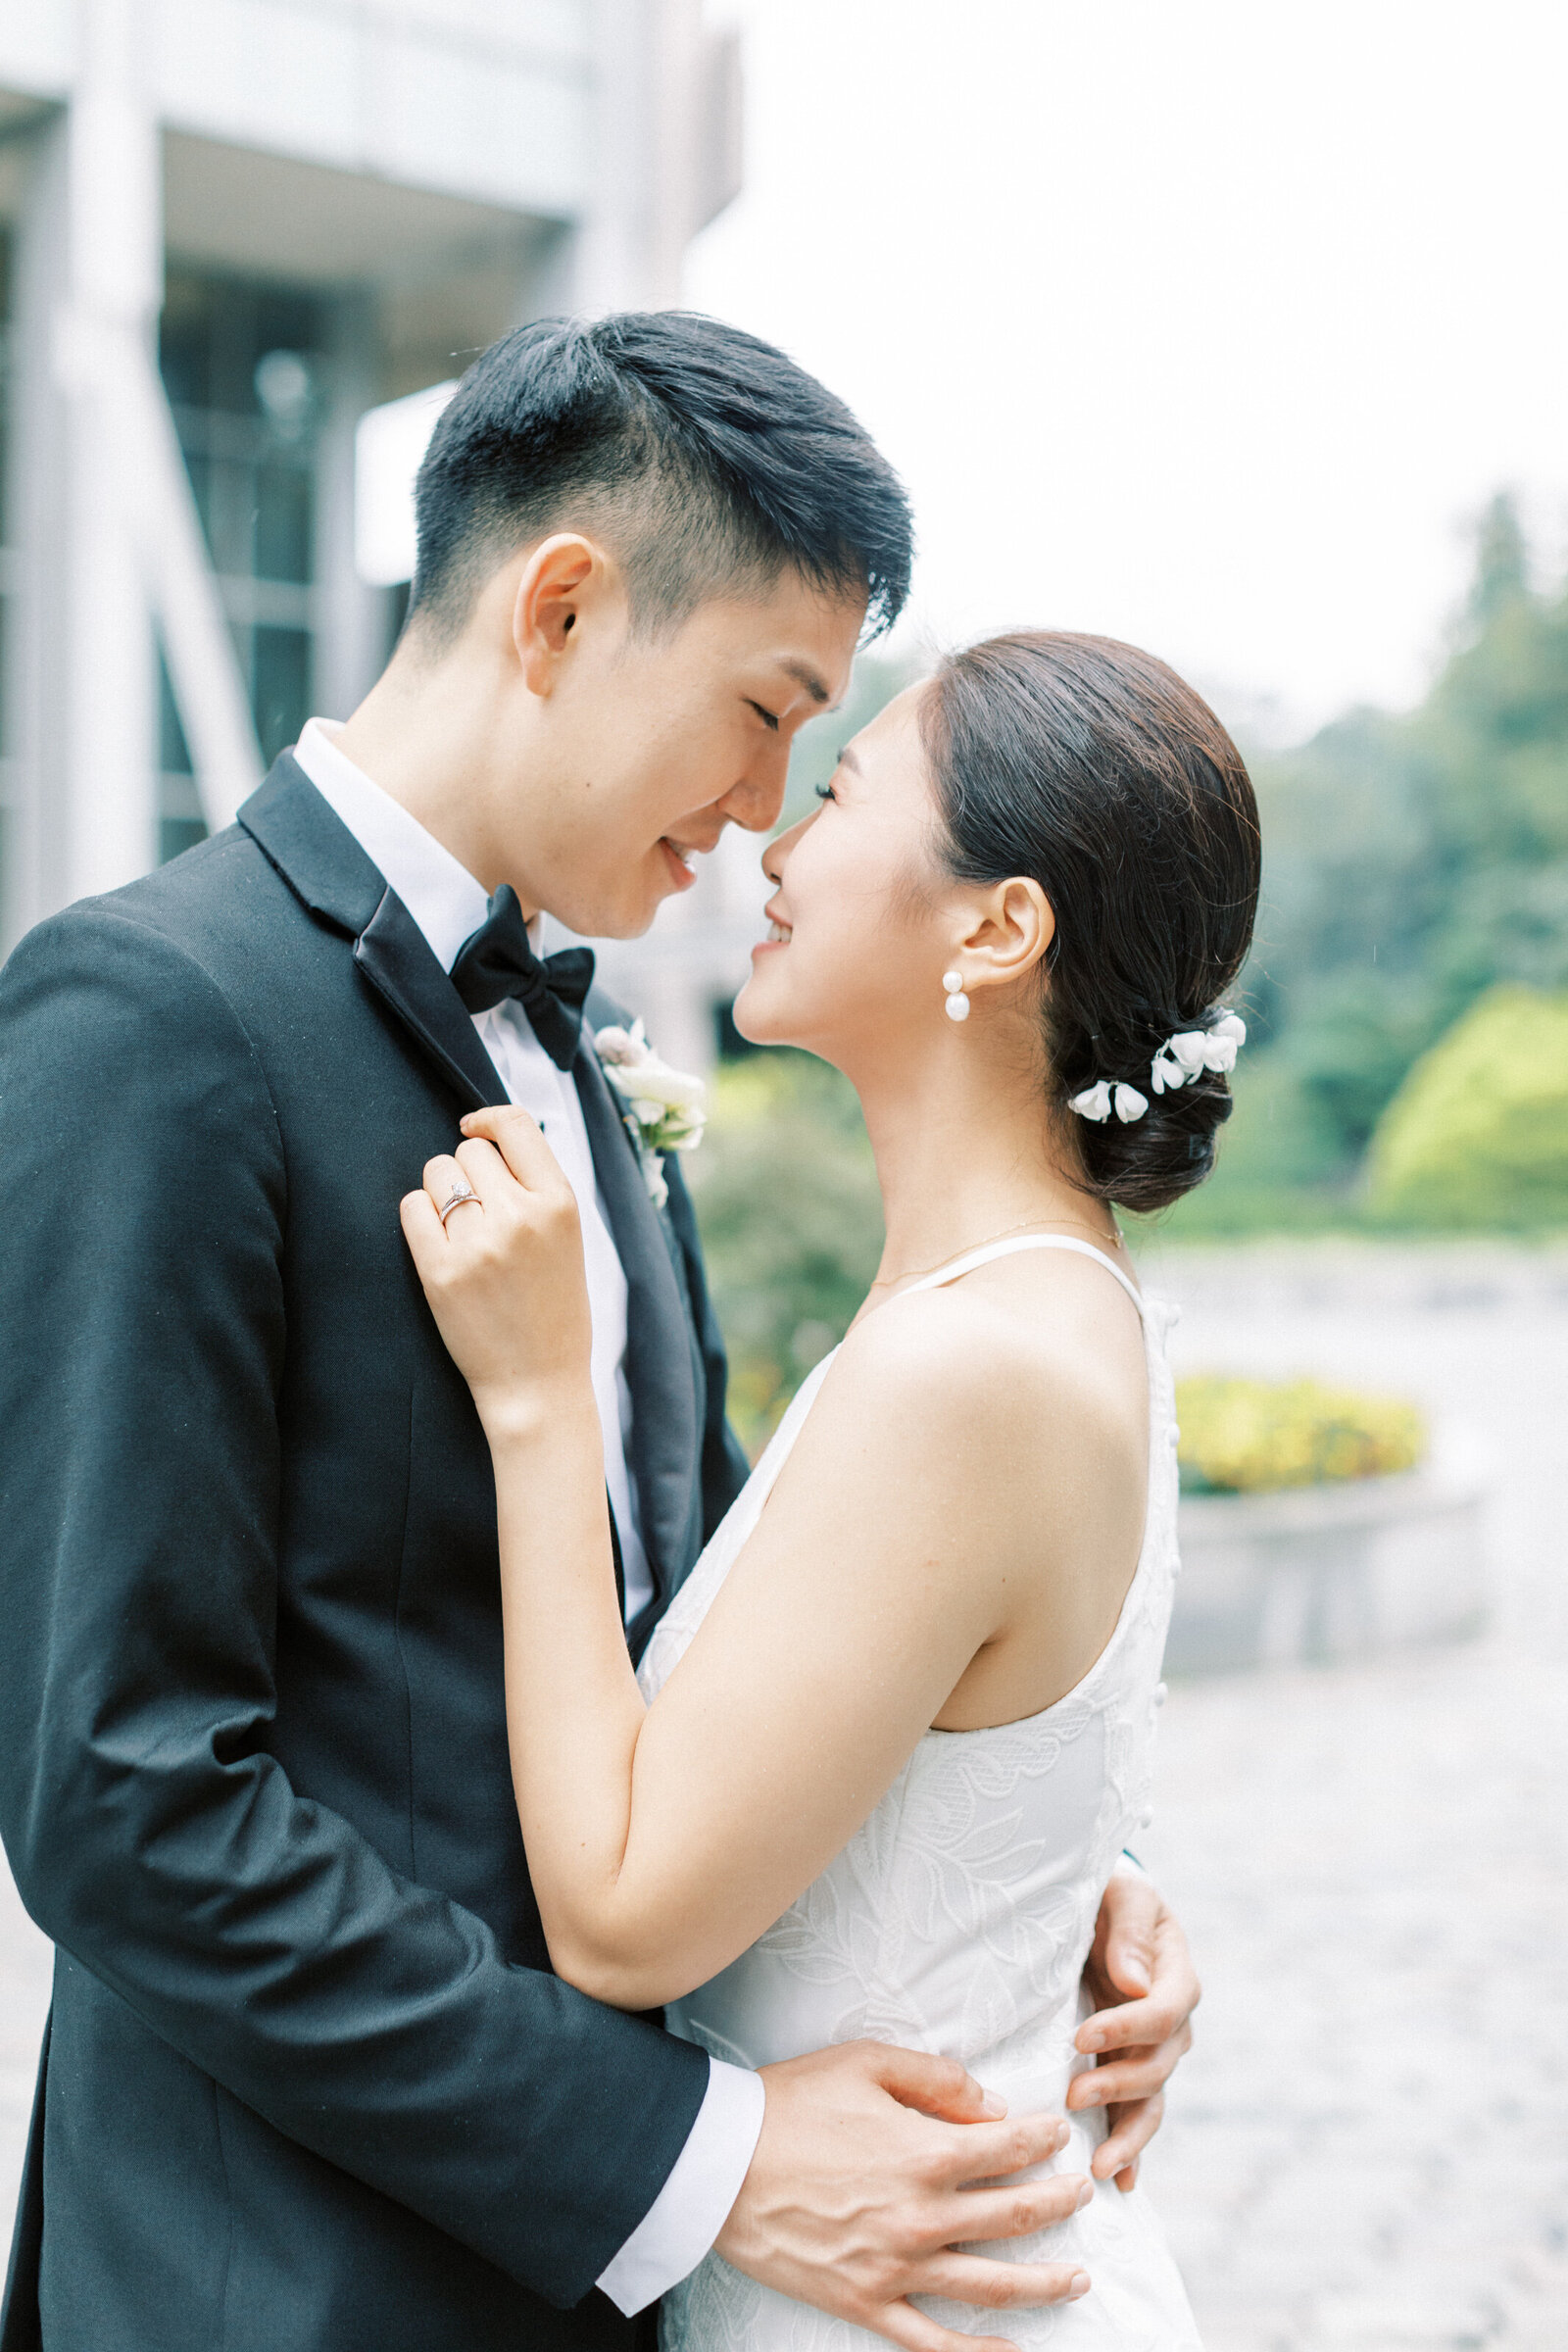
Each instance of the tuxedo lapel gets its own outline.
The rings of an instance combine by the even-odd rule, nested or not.
[[[342,823],[288,752],[278,758],[263,783],[238,810],[237,819],[303,903],[356,938],[370,920],[388,887],[383,876],[349,829]]]
[[[283,754],[256,794],[239,809],[238,820],[306,904],[353,937],[355,964],[469,1110],[507,1100],[506,1090],[482,1047],[474,1023],[416,922],[364,850],[288,754]]]
[[[416,922],[389,887],[368,926],[355,943],[355,962],[425,1052],[440,1066],[469,1110],[508,1101],[508,1093],[480,1042],[472,1019]]]
[[[595,1054],[584,1045],[572,1065],[602,1197],[628,1286],[626,1373],[633,1405],[630,1463],[640,1503],[643,1538],[655,1583],[655,1606],[665,1604],[693,1562],[695,1536],[701,1533],[699,1369],[694,1331],[677,1266],[676,1245],[648,1194],[643,1168]]]

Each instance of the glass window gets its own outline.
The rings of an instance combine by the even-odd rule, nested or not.
[[[308,584],[313,575],[314,484],[312,474],[297,463],[271,463],[258,468],[255,479],[256,498],[254,555],[256,575],[264,579]]]
[[[246,580],[255,576],[253,554],[255,504],[255,466],[222,456],[197,460],[203,476],[206,496],[197,495],[213,564],[220,579]]]
[[[160,769],[164,775],[185,777],[194,774],[193,765],[162,650],[158,656],[160,718]]]
[[[305,629],[265,626],[254,630],[252,697],[263,758],[270,764],[281,750],[296,741],[306,718],[310,715],[311,634]]]
[[[0,222],[0,547],[9,543],[9,534],[7,507],[9,488],[9,385],[10,371],[9,325],[11,307],[11,270],[12,250],[10,232]]]
[[[0,223],[0,548],[9,541],[8,490],[9,484],[10,319],[12,248],[9,231]],[[0,582],[0,759],[11,751],[7,688],[7,651],[6,636],[9,601]]]
[[[211,330],[210,282],[176,270],[170,270],[166,279],[165,300],[160,321],[160,362],[168,396],[174,407],[202,411],[213,408],[209,349]]]
[[[247,687],[261,751],[267,762],[296,738],[309,710],[314,660],[312,590],[315,574],[316,474],[320,417],[322,313],[318,299],[291,289],[176,268],[168,270],[160,342],[161,366],[207,544]],[[167,676],[161,671],[164,855],[176,854],[201,834],[188,784],[192,763]]]

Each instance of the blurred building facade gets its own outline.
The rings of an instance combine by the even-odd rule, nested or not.
[[[733,43],[704,28],[700,0],[34,0],[0,17],[0,947],[70,899],[118,885],[223,823],[312,709],[342,715],[360,699],[389,651],[407,592],[366,584],[354,564],[354,432],[366,410],[459,373],[474,352],[528,316],[674,302],[684,245],[739,185],[738,63]]]

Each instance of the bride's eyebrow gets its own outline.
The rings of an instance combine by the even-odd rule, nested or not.
[[[839,763],[858,775],[861,773],[858,761],[852,747],[845,746],[840,748],[838,755]]]

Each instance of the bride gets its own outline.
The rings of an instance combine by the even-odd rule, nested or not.
[[[588,1993],[631,2011],[664,2004],[672,2027],[721,2056],[759,2067],[858,2035],[954,2055],[1016,2112],[1060,2109],[1075,2072],[1080,1982],[1104,1883],[1147,1807],[1161,1653],[1176,1571],[1176,1433],[1161,1308],[1142,1297],[1112,1211],[1163,1207],[1208,1174],[1242,1023],[1221,1007],[1250,943],[1260,866],[1255,800],[1240,757],[1207,707],[1157,660],[1103,638],[1021,632],[969,648],[898,699],[846,749],[819,809],[766,849],[769,928],[734,1015],[748,1038],[808,1048],[853,1079],[875,1150],[888,1234],[880,1273],[844,1342],[812,1372],[633,1674],[617,1605],[573,1194],[525,1112],[486,1109],[403,1204],[405,1232],[444,1339],[470,1385],[495,1458],[512,1764],[529,1864],[555,1969]],[[1073,2113],[1054,2228],[995,2251],[1060,2270],[1067,2300],[1008,2321],[1014,2343],[1179,2352],[1198,2340],[1180,2280],[1141,2189],[1122,2197],[1089,2173],[1103,2119]],[[663,2343],[693,2352],[849,2352],[877,2338],[757,2283],[713,2254],[664,2302]],[[914,2352],[997,2341],[974,2305],[896,2305],[878,2321]],[[471,1213],[436,1214],[458,1179],[479,1196]]]

